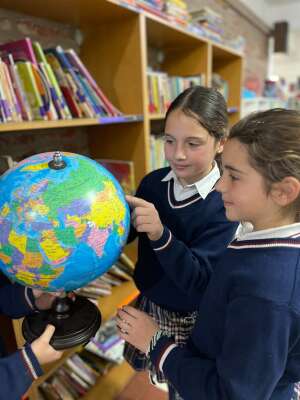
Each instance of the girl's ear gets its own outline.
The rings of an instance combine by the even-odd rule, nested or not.
[[[286,177],[281,181],[272,185],[271,194],[272,197],[275,202],[280,206],[284,207],[289,205],[293,203],[298,197],[300,193],[300,184],[299,180],[293,177]]]
[[[226,138],[224,138],[220,139],[217,143],[216,152],[217,154],[221,154],[223,151],[224,146],[226,141]]]

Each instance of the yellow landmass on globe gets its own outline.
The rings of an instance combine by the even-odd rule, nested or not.
[[[30,165],[26,166],[21,169],[21,171],[37,171],[45,169],[49,169],[49,167],[48,163],[39,163],[41,164]]]
[[[46,256],[51,262],[56,263],[62,262],[63,260],[69,256],[71,251],[63,248],[62,247],[59,243],[53,231],[49,230],[45,231],[43,231],[43,234],[40,243],[41,248],[42,248],[45,253]]]
[[[63,271],[64,270],[64,266],[53,269],[53,274],[49,275],[43,274],[37,276],[35,273],[30,273],[32,272],[22,270],[18,270],[15,274],[16,279],[23,283],[25,285],[30,286],[39,285],[37,286],[46,288],[50,286],[51,282],[57,278]]]
[[[43,258],[41,253],[36,252],[36,253],[27,251],[24,256],[22,264],[23,263],[26,267],[33,268],[39,268],[42,266],[43,262]]]
[[[26,250],[27,239],[25,235],[20,235],[12,229],[9,233],[8,240],[9,243],[16,248],[23,254],[25,254]]]
[[[86,224],[82,222],[82,217],[80,217],[75,215],[69,216],[71,215],[67,215],[66,220],[66,226],[72,226],[74,229],[74,231],[76,238],[81,238],[86,229]]]
[[[10,210],[10,209],[7,203],[4,203],[3,207],[2,207],[0,215],[1,217],[5,217],[9,214]]]
[[[41,200],[31,199],[25,205],[25,207],[30,209],[30,212],[28,213],[37,213],[41,215],[47,215],[49,212],[49,207],[44,204],[43,203]]]
[[[97,227],[106,228],[114,223],[119,224],[124,220],[126,210],[124,205],[120,199],[119,199],[117,191],[112,182],[106,180],[104,190],[97,194],[95,200],[92,204],[90,213],[87,215],[90,220],[95,223]],[[120,226],[119,233],[121,235],[123,230]]]

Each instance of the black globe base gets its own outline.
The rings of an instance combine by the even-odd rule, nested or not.
[[[31,343],[41,335],[49,323],[56,327],[53,337],[51,338],[50,343],[56,350],[64,350],[82,344],[87,344],[91,338],[95,335],[101,324],[101,315],[99,309],[91,302],[85,298],[77,295],[73,300],[65,295],[56,299],[51,309],[46,311],[42,311],[25,317],[22,326],[22,332],[24,337],[27,342]]]

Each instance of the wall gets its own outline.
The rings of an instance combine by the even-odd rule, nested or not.
[[[244,81],[252,84],[261,93],[262,87],[262,83],[267,74],[268,60],[267,61],[268,47],[268,26],[237,0],[233,1],[217,0],[187,0],[190,10],[197,10],[204,6],[208,6],[222,15],[224,23],[225,39],[230,40],[239,35],[245,36],[246,41],[245,56],[244,71]]]
[[[300,57],[299,48],[300,34],[300,30],[294,30],[289,32],[288,41],[288,54],[278,53],[274,53],[271,58],[272,70],[272,75],[273,75],[285,78],[287,83],[296,83],[300,76]]]

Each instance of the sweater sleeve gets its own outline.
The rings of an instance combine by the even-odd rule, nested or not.
[[[1,383],[0,400],[5,400],[9,399],[14,400],[19,400],[29,388],[32,382],[40,376],[41,376],[43,372],[36,358],[29,345],[26,345],[25,347],[9,356],[8,357],[0,358],[0,369]]]
[[[291,320],[290,310],[285,306],[277,305],[267,301],[249,297],[240,297],[233,300],[228,306],[226,312],[227,317],[224,329],[224,339],[219,353],[216,358],[203,358],[197,350],[195,344],[196,336],[195,332],[187,345],[182,348],[172,346],[172,342],[166,343],[167,339],[162,337],[150,354],[151,360],[157,368],[161,368],[166,376],[185,400],[228,400],[255,399],[265,400],[269,399],[285,368],[289,347]]]
[[[19,318],[31,313],[35,310],[34,301],[34,297],[31,289],[20,285],[16,283],[8,283],[0,287],[0,313],[4,314],[12,318]]]
[[[223,216],[208,224],[204,231],[199,232],[198,236],[193,239],[189,246],[175,237],[169,229],[165,226],[161,238],[157,241],[150,241],[151,245],[162,268],[164,269],[165,273],[174,283],[179,289],[189,296],[197,296],[197,294],[202,293],[208,282],[214,265],[228,244],[232,239],[237,228],[237,224],[227,221]]]

